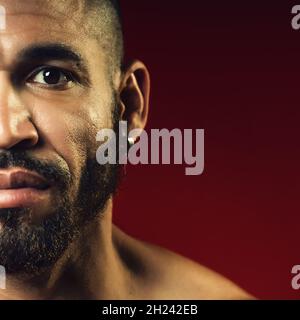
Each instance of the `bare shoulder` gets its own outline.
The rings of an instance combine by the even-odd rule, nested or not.
[[[119,230],[122,239],[119,243],[122,254],[126,262],[133,271],[136,287],[137,295],[143,299],[207,299],[252,299],[254,298],[231,281],[211,270],[187,258],[166,249],[132,238]]]

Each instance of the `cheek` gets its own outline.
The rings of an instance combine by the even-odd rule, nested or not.
[[[96,135],[99,130],[110,126],[111,125],[109,108],[94,108],[92,101],[83,105],[73,105],[64,104],[64,106],[55,105],[52,103],[43,101],[43,103],[35,103],[35,107],[32,111],[33,120],[39,132],[41,140],[43,141],[43,147],[59,155],[67,164],[74,181],[78,184],[87,157],[96,159]]]

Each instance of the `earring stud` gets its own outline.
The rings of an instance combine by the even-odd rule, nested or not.
[[[132,138],[128,138],[128,142],[129,148],[133,146],[135,143],[135,139],[131,137]]]

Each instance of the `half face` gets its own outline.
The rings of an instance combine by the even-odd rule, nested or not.
[[[115,172],[113,168],[96,166],[96,134],[99,129],[112,127],[112,112],[115,101],[105,53],[97,39],[89,36],[89,24],[81,1],[58,1],[32,0],[20,1],[8,0],[0,2],[6,12],[6,28],[0,31],[0,263],[13,272],[24,269],[35,261],[35,266],[27,267],[29,271],[34,268],[46,267],[55,261],[66,247],[73,236],[75,228],[79,223],[77,218],[84,215],[85,209],[93,211],[101,210],[115,186]],[[62,239],[66,240],[59,249],[54,247]],[[45,254],[34,248],[44,248]],[[39,243],[40,247],[34,244],[34,238]],[[52,231],[52,235],[47,234],[47,228]],[[69,226],[63,226],[62,220]],[[87,203],[90,209],[85,208]]]

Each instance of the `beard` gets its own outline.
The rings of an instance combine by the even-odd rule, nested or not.
[[[70,172],[60,164],[34,158],[26,151],[10,150],[12,151],[0,151],[0,168],[17,167],[22,167],[36,172],[48,180],[55,182],[55,186],[57,203],[54,204],[54,208],[48,208],[51,212],[38,223],[30,223],[30,217],[33,211],[29,208],[16,208],[0,209],[0,221],[2,225],[0,232],[0,265],[4,266],[7,274],[30,275],[38,275],[50,269],[59,259],[78,235],[85,225],[99,217],[104,210],[108,200],[115,192],[119,183],[121,170],[119,165],[98,165],[95,155],[94,159],[88,158],[83,166],[78,191],[75,199],[70,194],[70,188],[72,181]],[[117,124],[118,115],[113,113],[114,127],[117,131]]]

